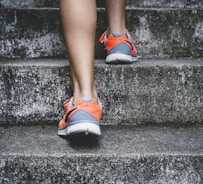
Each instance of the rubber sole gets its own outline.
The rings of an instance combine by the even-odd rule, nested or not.
[[[135,57],[133,56],[120,53],[115,53],[108,55],[106,58],[106,63],[109,64],[130,64],[138,60],[138,57]]]
[[[83,122],[81,123],[80,123],[66,127],[65,129],[59,129],[58,131],[58,135],[62,136],[75,135],[80,134],[89,135],[93,135],[100,136],[101,134],[100,128],[99,125],[98,125],[91,123],[87,122]]]

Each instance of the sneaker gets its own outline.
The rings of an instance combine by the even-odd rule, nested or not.
[[[107,52],[106,63],[113,64],[129,64],[135,61],[137,61],[137,51],[134,45],[133,45],[131,37],[127,30],[126,29],[126,34],[110,34],[107,38],[107,31],[104,32],[100,38],[99,41],[105,45]]]
[[[89,98],[83,98],[76,101],[76,103],[73,102],[73,98],[69,98],[64,104],[64,108],[66,109],[66,112],[61,121],[59,122],[58,135],[66,136],[69,135],[78,135],[82,134],[89,135],[87,134],[99,136],[101,135],[100,126],[99,126],[102,110],[102,106],[100,101],[98,100],[93,99]]]

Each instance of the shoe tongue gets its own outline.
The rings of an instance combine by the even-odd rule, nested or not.
[[[85,102],[91,102],[92,100],[92,98],[91,98],[86,97],[81,99]]]

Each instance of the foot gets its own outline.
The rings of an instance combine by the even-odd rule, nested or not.
[[[82,134],[89,135],[87,134],[99,136],[101,135],[100,126],[99,126],[102,110],[102,106],[100,101],[90,98],[83,98],[78,100],[74,103],[72,98],[65,102],[64,106],[66,110],[66,112],[62,119],[59,123],[58,134],[63,136],[72,135]]]
[[[111,64],[129,64],[135,61],[137,61],[137,51],[134,45],[133,45],[131,37],[127,30],[126,29],[126,34],[110,34],[107,38],[107,31],[103,33],[101,37],[100,38],[100,42],[104,44],[106,48],[107,52],[106,63]]]

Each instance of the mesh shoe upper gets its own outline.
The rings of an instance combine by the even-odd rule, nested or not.
[[[86,101],[83,99],[81,99],[77,100],[75,104],[73,104],[73,97],[65,102],[64,107],[66,109],[66,113],[64,115],[62,119],[59,123],[59,129],[63,129],[67,127],[78,123],[87,122],[97,124],[101,123],[100,122],[100,121],[102,110],[102,106],[100,102],[94,99],[91,99],[91,101]]]
[[[137,54],[137,51],[135,47],[132,42],[132,39],[130,35],[126,29],[126,34],[123,34],[119,36],[115,36],[112,34],[110,34],[107,38],[107,31],[104,32],[100,38],[99,41],[105,45],[107,51],[107,55],[114,53],[121,53],[129,55],[132,55],[134,58]]]

